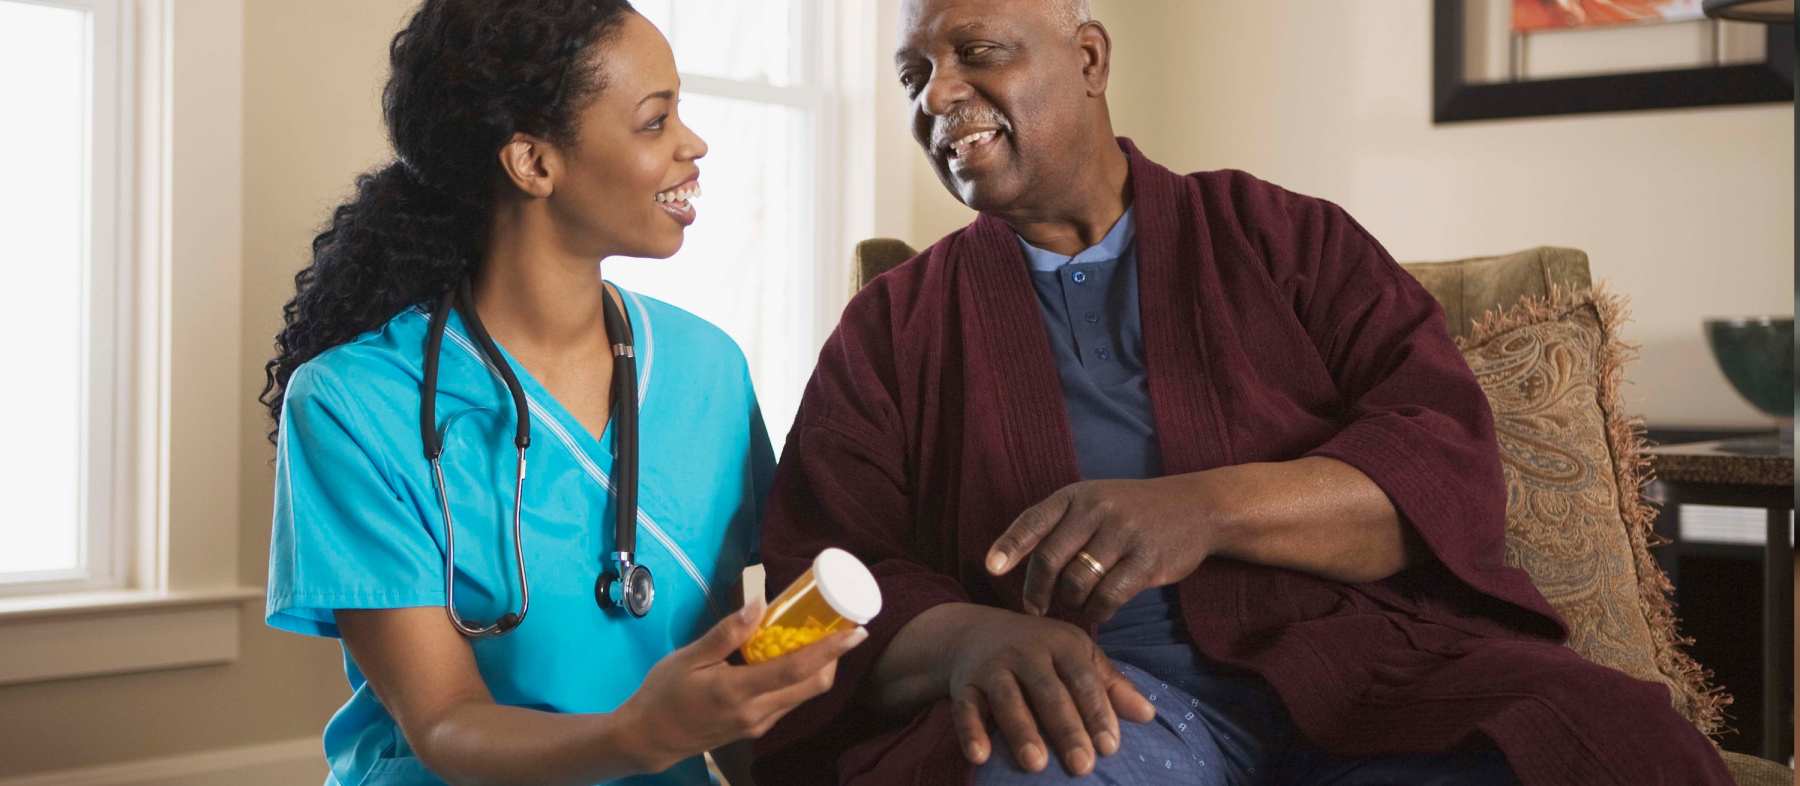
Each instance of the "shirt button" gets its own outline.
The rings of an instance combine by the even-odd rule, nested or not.
[[[1096,356],[1101,360],[1106,360],[1110,359],[1110,352],[1105,349],[1098,349],[1096,352]]]
[[[1099,321],[1099,315],[1095,312],[1089,311],[1084,316],[1085,321],[1091,324],[1098,323]]]
[[[1078,284],[1084,283],[1087,279],[1087,274],[1083,271],[1076,271],[1071,276],[1073,281]]]

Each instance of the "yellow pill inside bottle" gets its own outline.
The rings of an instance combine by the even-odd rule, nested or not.
[[[757,630],[740,650],[748,664],[757,664],[787,654],[819,640],[838,630],[866,624],[879,613],[882,603],[879,587],[869,569],[854,556],[840,549],[832,548],[821,552],[814,560],[812,566],[770,603]]]

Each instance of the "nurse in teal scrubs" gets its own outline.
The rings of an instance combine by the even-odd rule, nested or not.
[[[679,77],[661,33],[621,0],[425,0],[393,43],[383,114],[399,160],[358,179],[354,197],[334,211],[288,306],[263,398],[275,420],[277,482],[267,604],[268,624],[297,633],[342,638],[352,695],[323,732],[330,785],[709,783],[701,754],[710,750],[733,785],[749,782],[745,741],[830,685],[837,658],[867,635],[856,629],[758,667],[726,662],[759,621],[759,603],[739,609],[739,575],[756,551],[759,513],[774,464],[743,356],[724,332],[679,309],[603,283],[602,260],[614,256],[665,258],[677,251],[692,220],[704,143],[678,120]],[[438,363],[434,426],[442,438],[443,499],[455,523],[455,609],[463,619],[492,621],[523,604],[513,537],[516,403],[463,315],[471,305],[520,384],[532,428],[520,521],[530,608],[521,625],[502,637],[466,638],[446,615],[446,533],[437,480],[424,454],[420,419],[427,331],[443,294],[467,281],[473,301],[448,315]],[[643,618],[596,604],[594,584],[615,546],[613,344],[629,341],[636,359],[640,440],[637,561],[656,573],[655,603]],[[603,315],[607,297],[629,318],[628,336],[609,335]]]

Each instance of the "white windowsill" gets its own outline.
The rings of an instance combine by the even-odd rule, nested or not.
[[[184,607],[226,604],[265,597],[265,589],[261,587],[236,587],[223,589],[183,591],[110,590],[0,598],[0,626],[5,626],[21,620],[128,612],[135,610],[158,610]]]
[[[242,603],[263,598],[264,590],[256,587],[237,587],[212,590],[155,592],[141,591],[110,591],[0,599],[0,685],[227,663],[236,659],[238,652],[238,621]]]

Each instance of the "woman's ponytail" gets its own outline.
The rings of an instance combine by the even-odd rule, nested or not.
[[[294,276],[296,296],[283,307],[284,326],[275,339],[276,356],[265,364],[266,384],[259,398],[273,417],[269,438],[275,440],[288,381],[302,363],[383,325],[405,309],[432,301],[475,269],[483,251],[490,204],[499,178],[498,151],[518,132],[561,143],[573,140],[577,112],[600,88],[596,49],[633,9],[625,0],[425,0],[390,46],[390,77],[383,94],[384,121],[399,159],[355,179],[355,195],[332,212],[328,226],[313,240],[311,264]]]

